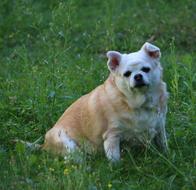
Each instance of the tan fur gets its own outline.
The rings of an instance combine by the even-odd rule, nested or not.
[[[54,149],[55,153],[57,148],[58,150],[60,145],[56,145],[59,147],[51,147],[51,144],[57,144],[58,140],[58,136],[53,133],[55,133],[54,128],[59,129],[63,129],[65,133],[79,144],[79,142],[85,140],[89,140],[97,149],[103,141],[102,137],[105,132],[108,128],[108,123],[110,122],[110,118],[119,112],[121,112],[119,108],[124,109],[128,109],[127,104],[123,100],[123,96],[116,88],[113,77],[111,75],[105,83],[99,86],[90,93],[83,96],[71,105],[64,113],[57,122],[52,129],[47,132],[46,137],[44,148],[47,149]]]
[[[54,126],[54,127],[47,132],[45,139],[44,149],[49,150],[55,153],[65,154],[65,151],[61,142],[60,141],[57,133],[62,130],[70,137],[74,140],[80,145],[80,142],[84,140],[88,140],[97,148],[103,144],[103,140],[104,134],[108,129],[114,118],[118,118],[122,113],[133,112],[133,110],[126,101],[124,94],[121,93],[116,86],[114,78],[111,74],[108,79],[101,85],[88,94],[83,96],[75,102],[67,109]],[[167,97],[164,91],[164,85],[161,85],[159,91],[160,89],[160,109],[163,102],[163,97]],[[126,122],[130,122],[129,118],[123,118],[123,115],[121,119]]]
[[[151,52],[156,51],[157,57],[160,49],[146,42],[141,50],[136,53],[124,56],[117,52],[109,52],[108,55],[109,59],[108,64],[111,73],[107,80],[88,94],[81,97],[68,108],[53,127],[46,134],[43,148],[58,154],[65,155],[76,148],[81,146],[85,143],[92,145],[94,149],[99,149],[104,147],[108,159],[115,161],[120,159],[120,140],[131,140],[132,144],[140,142],[147,143],[154,139],[155,139],[161,148],[165,150],[167,149],[167,141],[165,131],[165,120],[167,109],[167,96],[166,85],[162,80],[162,69],[157,59],[146,53],[143,49],[146,48]],[[150,87],[146,86],[138,89],[133,86],[134,84],[133,77],[127,78],[123,76],[123,72],[130,68],[134,71],[133,76],[138,73],[142,73],[144,77],[148,77],[145,80],[150,83]],[[140,70],[142,66],[139,65],[151,65],[151,70],[150,74],[145,73]],[[112,57],[110,60],[110,56],[117,56],[115,62],[111,63]],[[134,62],[141,61],[140,59],[144,60],[138,64]],[[133,62],[129,63],[130,59]]]

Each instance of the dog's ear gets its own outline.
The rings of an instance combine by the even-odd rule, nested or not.
[[[116,51],[108,51],[106,55],[107,55],[108,59],[108,60],[107,64],[110,71],[113,72],[117,70],[120,65],[121,57],[122,57],[121,53],[120,53]]]
[[[156,46],[152,44],[151,44],[148,42],[147,42],[142,46],[141,50],[143,50],[150,58],[155,59],[160,59],[161,55],[160,49]]]

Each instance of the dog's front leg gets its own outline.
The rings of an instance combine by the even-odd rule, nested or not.
[[[110,161],[115,162],[120,160],[120,138],[118,134],[117,136],[117,134],[110,131],[110,132],[108,131],[104,136],[104,148],[106,156]]]
[[[157,129],[157,133],[154,139],[155,144],[158,148],[160,150],[165,153],[169,152],[168,151],[168,145],[166,133],[165,126],[166,119],[167,107],[167,101],[168,95],[166,89],[166,84],[164,83],[162,83],[162,91],[163,89],[162,95],[161,95],[159,100],[160,102],[160,106],[158,110],[158,118]]]
[[[165,119],[161,119],[159,125],[158,130],[157,128],[157,133],[154,139],[155,144],[158,148],[160,150],[165,153],[167,153],[168,149],[167,136],[166,137],[165,123]]]

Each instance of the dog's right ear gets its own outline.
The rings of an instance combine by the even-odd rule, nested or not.
[[[120,53],[116,51],[108,51],[107,54],[108,60],[107,64],[109,69],[111,72],[115,72],[118,68],[120,66],[121,58],[122,57],[121,53]]]

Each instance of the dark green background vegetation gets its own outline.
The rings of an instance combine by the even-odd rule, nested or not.
[[[93,0],[69,0],[65,1],[49,0],[0,0],[0,7],[0,189],[87,189],[92,190],[101,189],[162,190],[177,189],[187,190],[195,188],[195,153],[196,137],[195,133],[196,117],[196,68],[195,64],[196,38],[196,2],[189,0],[156,0],[128,1],[111,0],[107,1]],[[84,159],[83,164],[71,163],[64,163],[62,158],[58,158],[41,151],[32,152],[19,143],[15,145],[13,141],[17,139],[33,142],[44,135],[47,130],[51,127],[67,107],[77,98],[93,89],[107,78],[108,73],[105,54],[109,50],[117,50],[123,52],[136,51],[149,39],[162,49],[162,63],[164,70],[164,79],[167,83],[170,94],[167,127],[170,151],[167,157],[160,154],[154,149],[143,152],[131,150],[124,154],[122,162],[114,166],[110,165],[103,155],[98,155]]]

